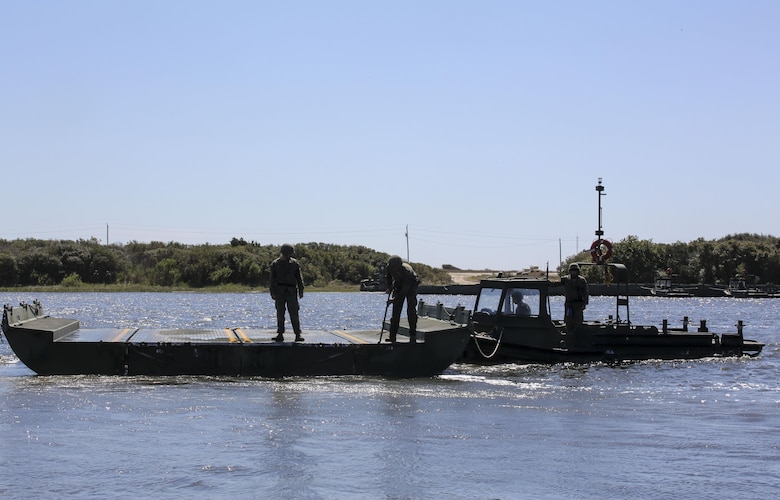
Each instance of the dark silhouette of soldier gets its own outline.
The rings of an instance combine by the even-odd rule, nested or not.
[[[304,294],[304,287],[300,265],[298,261],[292,257],[294,253],[294,247],[289,244],[283,244],[281,248],[281,256],[273,261],[270,268],[270,289],[271,297],[275,302],[277,317],[277,335],[273,340],[282,343],[285,330],[285,311],[288,310],[291,322],[295,335],[295,342],[304,342],[301,332],[299,316],[299,300]]]

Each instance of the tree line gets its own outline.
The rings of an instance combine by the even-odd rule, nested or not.
[[[670,244],[654,243],[650,240],[642,240],[635,236],[629,236],[615,243],[610,261],[625,264],[629,273],[629,281],[636,283],[653,283],[660,275],[671,275],[675,283],[698,284],[719,284],[728,285],[730,279],[739,276],[754,284],[780,284],[780,238],[769,236],[743,233],[729,236],[716,240],[705,240],[700,238],[688,243],[678,242]],[[591,261],[588,250],[570,257],[558,270],[565,273],[570,262]]]
[[[34,239],[0,240],[0,283],[1,287],[94,284],[126,284],[150,286],[199,288],[231,284],[253,287],[268,287],[270,263],[279,256],[280,245],[261,244],[234,237],[227,245],[187,245],[174,242],[129,243],[104,245],[93,238],[88,240],[48,240]],[[614,244],[611,261],[625,264],[629,271],[629,281],[636,283],[652,283],[658,275],[671,273],[676,283],[728,284],[730,279],[739,275],[757,284],[780,284],[780,240],[776,237],[751,234],[737,234],[713,241],[698,239],[688,243],[662,244],[629,236]],[[379,265],[386,262],[390,255],[362,246],[348,246],[323,243],[301,243],[294,246],[301,265],[306,286],[325,287],[335,284],[358,285],[362,279],[372,277]],[[448,270],[457,270],[452,264],[436,268],[420,263],[411,263],[425,284],[450,284]],[[565,272],[570,262],[591,260],[587,250],[565,259],[558,272]]]
[[[198,288],[231,284],[253,287],[269,287],[270,263],[279,256],[280,245],[263,245],[236,237],[224,245],[188,245],[172,242],[131,243],[103,245],[95,238],[87,240],[46,240],[36,239],[0,240],[0,287],[22,286],[100,284],[126,284],[150,286]],[[301,262],[304,281],[307,286],[324,287],[339,284],[359,284],[361,279],[372,276],[378,265],[387,261],[390,255],[361,246],[347,246],[322,243],[295,244],[296,258]],[[415,263],[414,268],[425,282],[435,284],[447,284],[451,278],[443,269]]]

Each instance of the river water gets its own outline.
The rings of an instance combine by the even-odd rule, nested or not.
[[[687,314],[695,324],[706,318],[712,332],[734,331],[737,319],[745,320],[745,336],[768,344],[759,358],[632,363],[619,366],[507,364],[490,368],[456,364],[439,377],[398,381],[369,377],[336,377],[283,379],[192,377],[111,377],[89,376],[37,377],[17,360],[4,340],[0,340],[0,496],[11,498],[92,498],[149,496],[159,498],[425,499],[558,499],[777,498],[780,492],[780,300],[712,298],[632,298],[630,318],[634,324],[660,324],[665,317],[676,327]],[[275,314],[268,294],[132,293],[0,293],[2,304],[40,299],[49,314],[79,319],[84,327],[273,327]],[[302,327],[327,329],[379,328],[384,312],[382,293],[308,293],[302,301]],[[603,318],[615,312],[613,298],[593,297],[585,319]],[[427,301],[472,307],[474,297],[426,296]],[[554,297],[553,311],[563,310]]]

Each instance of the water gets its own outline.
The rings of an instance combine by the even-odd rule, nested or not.
[[[778,345],[780,299],[683,299],[635,298],[630,305],[632,322],[659,325],[664,317],[677,327],[685,314],[695,323],[705,318],[713,331],[734,331],[737,318],[746,321],[745,336],[768,344],[759,358],[634,363],[620,366],[508,364],[490,368],[458,364],[437,378],[394,381],[368,377],[293,378],[280,380],[201,377],[37,377],[18,362],[4,342],[0,349],[0,496],[32,498],[90,498],[151,496],[160,498],[473,499],[775,498],[780,492],[780,349]],[[5,293],[0,298],[7,305],[39,298],[50,314],[81,319],[82,327],[272,327],[276,320],[268,294],[131,293],[125,294],[71,293],[25,295]],[[302,301],[303,328],[378,328],[384,313],[383,294],[308,293]],[[614,313],[614,299],[594,297],[585,318],[598,318]],[[429,297],[449,305],[471,305],[473,297]]]

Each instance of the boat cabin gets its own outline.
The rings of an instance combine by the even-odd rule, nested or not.
[[[560,281],[551,281],[546,278],[530,278],[524,277],[482,279],[472,319],[476,333],[490,331],[498,325],[507,326],[542,324],[553,325],[563,328],[563,321],[552,319],[549,297],[553,295],[563,295],[563,286]],[[615,324],[624,323],[629,324],[628,272],[623,264],[606,263],[597,265],[604,270],[605,281],[616,287],[616,313],[611,319]],[[592,263],[577,263],[582,267],[596,265]]]
[[[530,317],[549,316],[548,301],[550,282],[546,280],[523,278],[490,278],[481,281],[475,309],[475,315],[480,314],[488,316],[500,315],[510,317]]]

